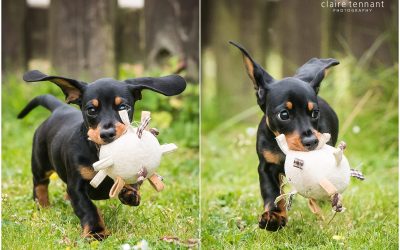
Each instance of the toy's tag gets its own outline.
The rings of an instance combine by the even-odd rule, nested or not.
[[[283,201],[287,210],[289,211],[291,208],[292,202],[294,197],[297,193],[297,191],[292,191],[288,193],[284,193],[280,195],[276,198],[274,202],[275,206],[277,206],[279,202]]]
[[[290,193],[286,204],[286,209],[289,211],[290,210],[292,205],[293,199],[296,193]]]
[[[147,128],[148,122],[145,120],[148,120],[150,118],[151,114],[151,112],[147,111],[142,111],[141,114],[141,122],[142,124],[147,123],[145,127],[146,130],[148,130],[148,126]]]
[[[151,119],[150,115],[152,114],[148,111],[142,111],[141,118],[141,124],[137,130],[137,132],[136,132],[139,139],[142,137],[142,134],[144,130],[148,130],[148,126]]]
[[[362,172],[358,170],[354,169],[350,169],[350,173],[351,177],[353,177],[363,181],[364,179],[365,181],[365,178]]]
[[[298,168],[302,170],[304,165],[304,161],[298,158],[295,158],[293,162],[293,167],[294,167]]]

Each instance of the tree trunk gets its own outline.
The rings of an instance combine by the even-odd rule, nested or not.
[[[120,8],[118,10],[117,25],[116,38],[117,56],[117,63],[142,63],[144,55],[144,47],[142,27],[143,17],[143,9],[124,9]]]
[[[198,63],[199,59],[198,55],[199,51],[198,41],[199,37],[198,21],[199,17],[199,4],[198,0],[172,0],[166,1],[150,0],[146,0],[144,9],[145,15],[145,43],[147,55],[147,63],[149,67],[163,67],[171,57],[178,57],[178,65],[173,70],[178,71],[184,68],[187,70],[187,78],[198,81]]]
[[[114,37],[115,21],[115,13],[117,5],[117,0],[100,0],[96,1],[92,0],[70,0],[66,1],[60,0],[52,0],[50,7],[50,57],[52,65],[58,74],[66,75],[81,78],[92,81],[102,77],[112,77],[116,74]]]
[[[347,46],[351,49],[351,53],[358,59],[370,56],[371,63],[377,65],[392,65],[398,61],[398,1],[388,0],[384,2],[384,8],[374,8],[371,13],[333,13],[331,17],[338,21],[333,23],[333,29],[335,33],[335,44],[334,42],[335,49],[342,50],[343,46]],[[373,46],[374,43],[380,44],[377,47]],[[340,36],[343,42],[337,41]]]
[[[23,71],[27,68],[26,48],[25,47],[26,43],[25,39],[25,23],[26,11],[27,9],[25,0],[3,0],[2,3],[2,69],[3,75],[8,72]]]
[[[29,20],[26,25],[27,47],[27,60],[36,59],[48,59],[48,48],[49,44],[48,39],[49,34],[48,29],[49,23],[48,19],[49,15],[48,16],[49,11],[48,8],[35,8],[29,7],[27,11],[27,20]]]
[[[279,23],[278,35],[280,39],[281,48],[280,48],[283,61],[283,76],[293,76],[297,68],[313,57],[319,57],[321,52],[321,6],[313,0],[305,0],[301,1],[295,0],[286,0],[279,5],[279,9],[280,16],[286,18],[280,18]]]
[[[202,17],[202,49],[211,53],[207,53],[213,55],[213,59],[207,58],[203,52],[203,68],[207,69],[209,63],[216,66],[214,77],[209,74],[208,70],[203,70],[203,74],[202,79],[210,79],[209,81],[202,86],[205,92],[210,93],[210,89],[215,89],[214,103],[218,113],[216,119],[222,122],[224,120],[243,111],[256,104],[255,92],[251,81],[247,75],[240,51],[227,42],[231,40],[241,43],[249,52],[257,62],[264,66],[265,62],[264,51],[262,48],[264,44],[262,32],[262,14],[260,10],[264,4],[262,0],[250,1],[242,0],[234,4],[227,0],[223,0],[215,1],[209,0],[203,2],[207,9],[207,14]],[[214,86],[210,86],[210,82],[213,82]]]

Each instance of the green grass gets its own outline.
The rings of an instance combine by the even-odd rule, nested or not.
[[[377,70],[362,71],[351,61],[341,60],[341,67],[336,68],[333,75],[324,80],[321,95],[328,100],[339,115],[341,131],[338,139],[347,142],[346,155],[352,167],[362,170],[366,177],[365,181],[352,180],[350,185],[343,195],[344,199],[343,203],[347,210],[343,213],[336,215],[332,222],[328,223],[333,214],[328,203],[321,204],[326,221],[318,220],[310,211],[304,198],[297,195],[289,213],[289,222],[285,228],[277,232],[269,232],[258,228],[258,219],[263,211],[257,171],[258,160],[255,150],[256,135],[254,133],[257,123],[252,121],[261,119],[262,113],[258,108],[251,108],[222,124],[214,125],[214,130],[203,131],[202,140],[202,175],[201,192],[202,230],[201,234],[203,246],[209,246],[213,249],[398,249],[398,104],[397,65]],[[204,127],[210,128],[214,121],[203,120]]]
[[[363,171],[367,179],[363,182],[354,180],[344,194],[344,205],[348,210],[338,215],[328,224],[332,214],[328,203],[321,206],[328,221],[320,221],[310,212],[304,198],[297,196],[289,214],[289,223],[285,229],[273,233],[258,229],[257,221],[262,209],[257,172],[257,157],[255,151],[255,121],[261,117],[261,112],[256,108],[219,126],[203,119],[204,128],[217,128],[212,131],[204,131],[202,139],[201,206],[202,210],[201,235],[203,249],[398,249],[398,104],[397,65],[380,70],[358,71],[351,60],[341,60],[342,67],[323,83],[321,95],[329,101],[339,115],[341,128],[339,139],[347,142],[346,154],[352,166]],[[28,86],[18,79],[9,77],[3,81],[2,93],[2,244],[4,249],[119,249],[125,242],[134,245],[145,238],[154,249],[172,249],[185,247],[160,240],[162,236],[178,236],[182,241],[199,237],[199,216],[198,119],[197,86],[190,87],[183,97],[170,100],[147,92],[136,110],[147,109],[154,111],[152,125],[161,129],[160,141],[175,142],[181,147],[176,153],[166,156],[159,171],[165,178],[166,190],[157,194],[147,183],[143,185],[141,206],[134,208],[124,206],[117,200],[99,201],[95,202],[102,212],[107,226],[113,234],[104,241],[89,243],[81,238],[81,229],[69,203],[64,201],[65,185],[58,179],[51,181],[50,188],[51,209],[38,210],[32,199],[32,183],[30,169],[30,160],[32,136],[35,129],[48,115],[48,111],[41,108],[36,109],[22,121],[16,119],[16,115],[31,97],[49,92],[62,98],[58,88],[46,83]]]
[[[289,222],[286,228],[278,232],[273,233],[258,229],[257,219],[262,212],[262,203],[258,184],[257,159],[254,147],[256,138],[245,133],[246,127],[241,126],[233,130],[226,131],[223,138],[216,136],[210,136],[202,141],[203,164],[202,169],[202,246],[213,246],[213,249],[289,249],[313,248],[318,249],[336,249],[340,247],[355,249],[398,249],[398,192],[397,188],[398,170],[397,165],[390,165],[385,168],[364,170],[367,180],[362,182],[353,179],[350,186],[344,194],[344,205],[347,209],[344,213],[336,215],[330,225],[328,222],[332,215],[329,204],[322,205],[327,222],[319,221],[309,210],[305,199],[297,195],[289,213]],[[350,146],[347,153],[350,162],[354,162]],[[333,239],[338,235],[340,240]]]
[[[188,94],[174,101],[179,104],[172,110],[166,98],[161,98],[158,103],[151,95],[158,96],[147,91],[138,110],[146,109],[154,111],[153,107],[157,108],[153,114],[152,126],[160,128],[160,142],[175,142],[179,148],[175,153],[165,156],[158,172],[165,178],[166,189],[158,194],[146,181],[141,190],[142,200],[139,207],[129,207],[121,204],[118,199],[101,201],[95,201],[103,215],[107,229],[113,234],[102,242],[94,242],[90,243],[82,239],[79,221],[73,212],[70,202],[63,200],[66,186],[60,179],[52,180],[49,187],[52,208],[39,210],[32,199],[32,177],[30,165],[32,137],[35,129],[50,113],[43,108],[37,108],[23,120],[17,120],[16,116],[25,104],[34,96],[47,93],[51,93],[63,98],[61,91],[49,83],[40,83],[30,86],[25,84],[17,78],[10,77],[3,79],[2,144],[2,249],[120,249],[121,245],[127,243],[132,246],[145,238],[151,248],[174,249],[181,246],[159,240],[164,236],[175,236],[183,241],[199,238],[199,189],[198,180],[199,176],[198,159],[198,119],[188,120],[197,115],[198,107],[196,85],[189,87]],[[155,117],[160,115],[169,117],[169,124],[160,124],[161,120]],[[148,95],[152,102],[145,102]],[[185,104],[190,101],[190,105]]]

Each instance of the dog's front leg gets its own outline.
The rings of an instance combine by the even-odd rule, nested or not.
[[[67,191],[69,196],[75,213],[79,217],[80,221],[83,231],[82,236],[86,238],[93,238],[99,240],[105,239],[108,235],[106,231],[104,222],[101,216],[99,211],[89,197],[88,194],[89,183],[81,178],[71,178],[72,180],[67,183]]]
[[[119,194],[118,197],[121,202],[126,205],[133,206],[137,206],[140,204],[140,200],[141,198],[139,190],[141,185],[141,183],[137,183],[135,184],[129,184],[125,185]]]
[[[263,199],[264,205],[264,211],[259,221],[259,227],[271,231],[276,231],[281,228],[285,226],[287,221],[287,215],[285,206],[283,200],[279,201],[277,205],[275,205],[274,201],[280,194],[280,184],[279,175],[282,174],[283,168],[282,166],[271,163],[267,163],[264,159],[260,159],[260,162],[258,168],[259,177],[261,193]]]

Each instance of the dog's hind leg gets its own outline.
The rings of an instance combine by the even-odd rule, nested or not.
[[[32,150],[32,156],[31,163],[33,178],[33,199],[42,207],[46,207],[50,206],[49,198],[48,193],[48,186],[50,181],[49,177],[53,171],[49,159],[48,161],[47,151],[42,147],[44,143],[42,145],[38,143],[34,143]],[[36,142],[37,136],[35,133],[34,139]]]

